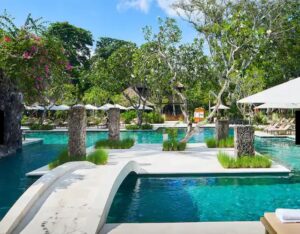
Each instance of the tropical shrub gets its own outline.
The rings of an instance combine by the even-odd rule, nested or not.
[[[226,137],[228,138],[223,139],[219,141],[218,141],[214,138],[210,138],[205,140],[205,142],[208,148],[230,148],[234,147],[234,138],[232,137]]]
[[[219,152],[217,158],[218,156],[218,160],[223,167],[226,168],[270,168],[272,164],[272,163],[268,156],[263,155],[247,156],[243,156],[236,158],[231,157],[231,156],[224,152]]]
[[[267,124],[268,122],[268,117],[264,114],[262,112],[258,112],[254,115],[253,119],[253,123],[256,124]]]
[[[126,129],[129,130],[152,130],[153,128],[153,126],[149,124],[144,124],[140,126],[139,125],[135,125],[131,124],[132,125],[126,125]]]
[[[165,120],[164,120],[163,116],[156,112],[152,112],[148,113],[145,113],[144,112],[143,117],[146,123],[164,123]]]
[[[37,123],[30,125],[30,130],[53,130],[54,128],[54,126],[52,125],[46,124],[42,124],[44,125]]]
[[[137,116],[136,111],[132,110],[128,111],[127,111],[123,113],[121,113],[121,119],[124,120],[125,124],[130,124],[136,117],[137,119]]]
[[[100,148],[117,149],[128,149],[132,147],[134,145],[135,141],[134,139],[128,138],[127,139],[121,140],[108,140],[110,139],[104,140],[100,140],[96,142],[95,146],[97,149]]]
[[[56,38],[44,33],[43,28],[39,21],[33,19],[29,16],[24,26],[19,28],[15,26],[12,20],[8,15],[5,14],[0,17],[1,30],[0,31],[0,67],[6,78],[20,91],[24,94],[25,98],[31,102],[39,101],[40,102],[45,102],[50,98],[45,96],[51,96],[52,98],[56,98],[61,89],[61,86],[69,79],[69,72],[73,67],[68,63],[66,53],[61,42]]]

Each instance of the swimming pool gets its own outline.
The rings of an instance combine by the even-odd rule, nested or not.
[[[68,137],[66,132],[36,132],[27,134],[27,137],[43,138],[45,142],[26,146],[20,151],[12,156],[0,159],[0,220],[13,204],[29,186],[33,183],[34,179],[28,178],[24,175],[28,172],[45,165],[52,161],[61,150],[66,147]],[[256,138],[255,142],[256,150],[262,153],[270,154],[273,158],[294,169],[297,174],[300,170],[300,147],[294,145],[293,140],[285,139],[279,139],[269,138],[271,139]],[[162,131],[127,131],[121,133],[121,138],[134,137],[137,143],[162,143]],[[87,132],[87,145],[91,147],[97,140],[107,138],[107,132]],[[204,139],[214,136],[214,128],[206,128],[204,131],[194,136],[190,141],[191,143],[198,142],[204,142]],[[284,186],[287,182],[282,183],[281,178],[273,179],[273,185],[277,180],[278,184],[278,188],[283,188],[283,194],[291,189],[295,192],[298,191],[288,185]],[[163,181],[170,181],[166,184],[181,184],[188,178],[170,178]],[[155,184],[158,178],[152,181],[141,177],[137,183],[146,184],[144,183]],[[297,182],[292,184],[298,184],[298,178],[294,176],[290,179]],[[179,132],[179,137],[183,136],[185,132],[182,128]],[[177,200],[181,196],[186,197],[188,193],[182,194],[178,193]],[[190,199],[201,200],[200,198],[191,197],[193,193],[189,193]],[[204,178],[204,179],[197,178],[201,181],[203,180],[212,181],[215,179]],[[194,183],[198,179],[194,178],[187,183]],[[111,217],[117,221],[120,217]],[[229,134],[233,135],[233,130],[231,129]],[[123,199],[118,195],[116,199]],[[239,190],[235,187],[230,187],[235,190]],[[262,179],[256,178],[257,181]],[[143,190],[140,195],[144,194]],[[241,197],[241,194],[236,195]],[[144,188],[142,185],[141,190]]]
[[[267,211],[273,211],[277,208],[281,207],[288,208],[300,208],[300,177],[296,176],[286,178],[282,177],[272,178],[257,177],[253,178],[249,177],[226,178],[222,177],[184,177],[176,178],[172,177],[166,178],[129,176],[123,183],[116,194],[107,219],[107,223],[118,223],[123,222],[127,223],[146,222],[194,222],[217,221],[259,221],[259,218]]]

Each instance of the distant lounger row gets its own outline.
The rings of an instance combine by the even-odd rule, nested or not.
[[[293,118],[287,119],[283,118],[277,121],[272,123],[263,130],[267,132],[268,133],[270,133],[276,135],[291,135],[295,134],[295,119]]]

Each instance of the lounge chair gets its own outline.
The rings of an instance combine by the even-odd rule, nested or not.
[[[266,213],[265,212],[264,217],[261,218],[261,221],[264,226],[266,231],[265,233],[268,234],[299,234],[300,232],[300,223],[281,223],[279,219],[276,217],[275,213]]]
[[[286,124],[284,125],[279,127],[279,128],[271,130],[272,133],[279,135],[288,135],[292,129],[293,129],[291,124]]]

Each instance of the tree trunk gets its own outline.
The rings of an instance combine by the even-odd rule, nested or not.
[[[138,123],[137,121],[138,126],[141,126],[143,123],[143,111],[141,110],[137,110],[137,117]]]
[[[185,136],[181,141],[182,142],[187,143],[189,140],[195,133],[200,132],[200,128],[208,123],[209,120],[214,117],[215,114],[218,110],[221,103],[221,100],[222,96],[226,89],[229,84],[229,80],[227,79],[226,79],[217,97],[217,104],[216,104],[214,109],[213,110],[209,115],[208,117],[198,124],[196,126],[194,129],[190,128],[189,132],[188,130]]]

